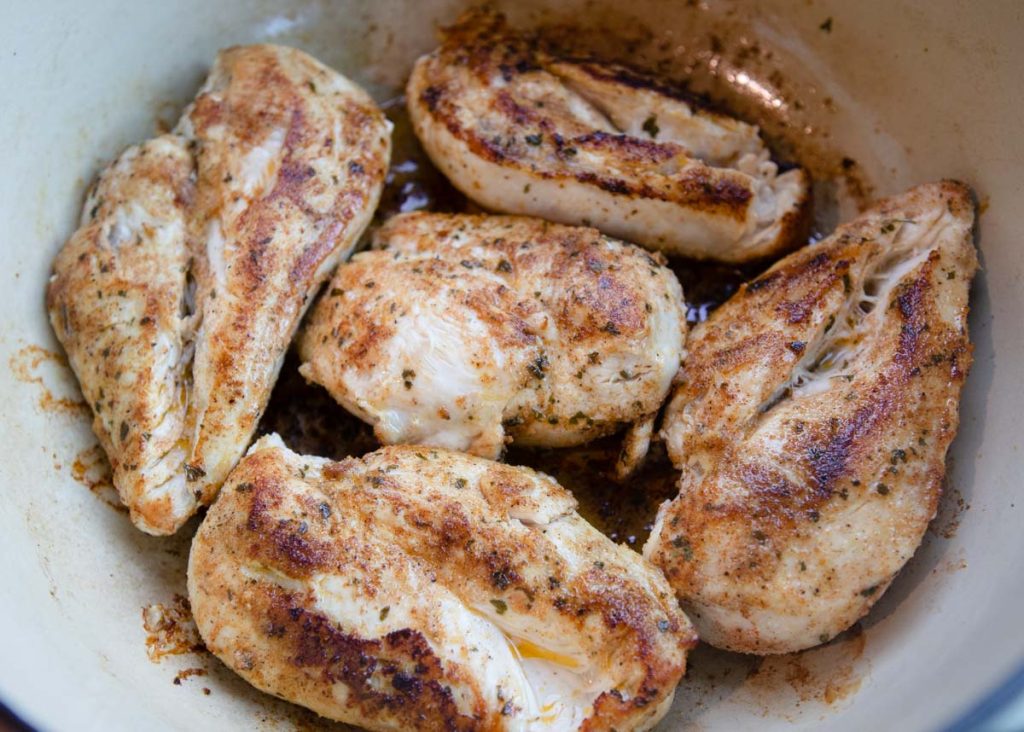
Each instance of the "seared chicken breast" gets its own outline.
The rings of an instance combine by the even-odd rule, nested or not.
[[[444,33],[441,48],[417,61],[407,86],[408,109],[417,135],[436,166],[466,195],[490,210],[533,215],[561,223],[593,225],[608,234],[671,254],[740,263],[778,253],[797,244],[803,237],[809,181],[801,169],[780,173],[755,127],[701,108],[666,86],[619,66],[559,57],[545,50],[538,39],[509,30],[502,15],[478,9],[464,15]]]
[[[527,445],[564,446],[580,444],[629,424],[640,423],[629,458],[630,467],[641,460],[651,433],[644,427],[661,407],[680,365],[686,326],[682,291],[672,272],[644,250],[602,236],[597,230],[553,224],[534,218],[414,213],[394,217],[375,233],[374,250],[358,254],[338,269],[324,296],[314,309],[298,343],[304,377],[325,387],[343,406],[373,425],[383,443],[421,443],[461,450],[492,458],[499,457],[508,438]]]
[[[47,305],[55,333],[62,344],[93,413],[93,429],[110,461],[121,500],[131,509],[134,523],[153,531],[171,529],[170,514],[175,507],[181,513],[196,501],[185,486],[183,467],[186,456],[187,363],[191,360],[193,318],[185,302],[191,258],[188,235],[189,212],[195,194],[194,161],[182,137],[166,135],[128,149],[103,173],[87,197],[78,229],[57,256],[47,294]]]
[[[969,284],[978,264],[971,233],[974,216],[970,191],[956,182],[925,185],[880,203],[825,240],[794,253],[745,286],[691,334],[681,382],[667,410],[663,431],[672,460],[681,471],[679,497],[663,505],[643,554],[663,569],[706,642],[733,650],[760,654],[796,651],[831,639],[866,613],[913,554],[937,508],[945,467],[944,458],[958,426],[958,398],[972,358],[967,326]]]
[[[203,504],[207,504],[248,445],[293,334],[308,302],[340,258],[348,255],[370,218],[382,188],[389,152],[389,125],[369,97],[351,82],[297,50],[267,45],[232,48],[219,54],[209,78],[173,133],[130,149],[104,173],[86,201],[81,224],[57,258],[47,297],[51,320],[95,414],[94,428],[113,465],[114,481],[137,526],[150,533],[171,534]]]
[[[542,474],[454,452],[416,446],[396,446],[340,462],[294,454],[275,437],[262,439],[235,469],[196,535],[190,555],[188,586],[194,616],[207,648],[254,686],[334,719],[373,729],[642,729],[652,727],[667,711],[696,638],[662,575],[634,552],[609,540],[576,515],[572,495]]]

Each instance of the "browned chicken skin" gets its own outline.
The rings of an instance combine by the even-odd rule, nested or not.
[[[937,507],[946,451],[957,430],[959,394],[972,359],[967,330],[967,290],[978,263],[971,237],[973,206],[969,190],[956,182],[922,186],[882,202],[823,241],[788,256],[739,292],[691,333],[681,382],[666,412],[663,433],[673,461],[682,472],[679,498],[663,505],[645,552],[666,574],[705,641],[717,646],[751,653],[781,653],[802,649],[830,639],[864,615],[915,551]]]

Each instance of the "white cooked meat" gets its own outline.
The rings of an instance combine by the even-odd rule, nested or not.
[[[467,196],[490,210],[537,216],[562,223],[592,225],[609,234],[666,253],[738,263],[777,254],[801,243],[807,219],[808,178],[799,168],[780,174],[755,126],[701,109],[673,90],[619,66],[562,58],[545,51],[538,39],[509,30],[502,15],[474,9],[445,31],[440,48],[416,62],[407,87],[408,108],[417,135],[436,166]]]
[[[304,377],[326,387],[343,406],[373,425],[383,443],[423,443],[498,458],[508,438],[525,445],[574,446],[637,422],[647,423],[660,408],[680,365],[686,328],[681,287],[671,271],[644,250],[604,237],[594,229],[559,225],[524,217],[412,213],[393,218],[376,233],[374,250],[358,254],[339,268],[324,296],[313,310],[298,343]],[[639,429],[632,442],[628,462],[634,466],[644,455],[651,430]]]
[[[817,645],[845,630],[869,610],[917,548],[937,508],[945,467],[945,455],[957,429],[959,396],[972,358],[967,329],[968,291],[977,263],[971,232],[974,216],[970,191],[950,181],[922,186],[880,203],[822,242],[793,253],[745,287],[692,332],[680,384],[666,412],[663,431],[672,460],[681,472],[679,497],[663,505],[643,554],[664,570],[705,642],[748,653],[785,653]]]
[[[212,501],[221,482],[246,449],[268,398],[286,349],[308,302],[340,258],[347,255],[368,223],[381,191],[389,153],[389,125],[369,97],[351,82],[298,50],[259,44],[220,52],[207,81],[173,133],[130,149],[102,175],[87,201],[80,226],[57,258],[48,292],[49,315],[95,415],[94,428],[112,463],[115,483],[138,528],[157,534],[172,533],[202,505]]]
[[[648,729],[666,713],[696,638],[663,576],[632,550],[614,544],[577,515],[572,495],[542,474],[454,452],[418,446],[394,446],[340,462],[294,454],[274,436],[259,441],[231,475],[196,535],[190,555],[188,587],[193,613],[207,648],[257,688],[310,708],[322,716],[378,730],[497,729]]]

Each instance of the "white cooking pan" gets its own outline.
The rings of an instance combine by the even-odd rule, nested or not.
[[[993,717],[1024,683],[1023,556],[1024,395],[1020,364],[1024,358],[1024,80],[1024,4],[1016,2],[722,2],[551,2],[554,13],[535,15],[536,2],[503,2],[516,22],[569,20],[588,30],[605,23],[637,44],[605,43],[604,52],[663,67],[678,78],[692,70],[695,85],[763,124],[771,136],[792,146],[818,172],[834,171],[844,155],[850,194],[889,194],[915,183],[951,176],[972,184],[982,204],[978,236],[983,268],[973,290],[971,324],[976,360],[963,397],[962,428],[951,452],[948,487],[940,516],[918,554],[856,632],[815,651],[765,662],[699,649],[664,729],[969,729]],[[251,690],[206,654],[188,652],[188,632],[150,610],[147,634],[142,608],[159,603],[173,614],[175,593],[183,593],[188,534],[167,540],[144,536],[110,505],[100,482],[91,432],[44,315],[43,292],[52,258],[72,229],[86,184],[120,148],[151,135],[158,120],[172,120],[194,92],[218,47],[263,40],[297,45],[367,86],[381,101],[396,93],[414,57],[432,47],[434,24],[453,18],[463,2],[381,0],[253,1],[6,0],[0,8],[0,301],[0,396],[4,407],[0,433],[0,543],[0,700],[30,725],[57,730],[283,728],[313,722],[313,718]],[[826,226],[836,188],[831,183],[818,189]],[[153,662],[147,654],[147,636],[154,650],[183,650]]]

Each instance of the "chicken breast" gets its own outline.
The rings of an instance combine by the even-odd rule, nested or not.
[[[545,475],[461,454],[423,447],[397,446],[338,462],[294,454],[275,437],[262,439],[236,468],[196,535],[190,555],[188,586],[194,616],[207,648],[254,686],[332,718],[372,729],[646,729],[666,713],[696,637],[661,574],[628,548],[615,545],[577,515],[572,496]]]
[[[368,223],[381,191],[389,153],[389,125],[369,97],[351,82],[297,50],[267,45],[232,48],[220,53],[209,78],[173,133],[130,149],[104,173],[86,203],[81,225],[57,258],[47,296],[51,320],[95,414],[94,428],[113,465],[114,481],[137,526],[150,533],[171,534],[203,504],[207,504],[248,445],[290,341],[308,302],[341,257],[347,256]]]
[[[93,429],[111,462],[114,483],[137,525],[154,530],[167,526],[171,509],[184,510],[195,501],[184,486],[183,467],[188,448],[185,430],[188,395],[187,365],[191,358],[193,320],[185,301],[189,271],[188,221],[195,190],[192,158],[182,137],[166,135],[128,149],[103,173],[87,197],[78,228],[56,258],[47,294],[47,304],[52,324],[93,412]]]
[[[796,651],[831,639],[866,613],[913,554],[936,511],[945,469],[944,458],[958,425],[958,399],[972,356],[967,330],[968,289],[978,263],[972,241],[973,205],[969,190],[955,181],[926,185],[884,201],[821,242],[788,256],[749,284],[693,331],[682,380],[666,412],[663,433],[674,464],[682,471],[679,496],[662,506],[644,554],[664,571],[706,642],[732,650],[763,654]]]
[[[642,249],[609,239],[593,229],[552,224],[533,218],[414,213],[394,217],[375,234],[375,250],[360,253],[337,271],[324,298],[316,305],[298,342],[304,377],[325,387],[343,406],[373,425],[381,442],[431,444],[497,459],[508,438],[527,445],[565,446],[580,444],[632,423],[641,423],[629,463],[639,463],[651,434],[642,427],[660,408],[680,365],[686,326],[681,288],[671,271]]]
[[[489,210],[528,214],[563,223],[593,225],[604,232],[670,254],[740,263],[779,253],[802,241],[807,218],[808,178],[799,168],[780,174],[756,127],[706,110],[664,85],[619,66],[562,58],[547,52],[538,38],[510,31],[502,15],[486,10],[472,10],[444,32],[441,48],[417,61],[407,87],[408,108],[417,135],[436,166],[465,194]]]

